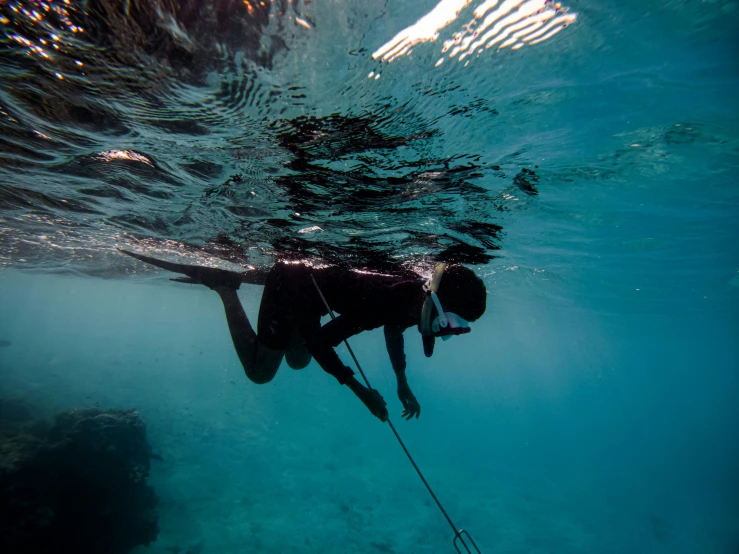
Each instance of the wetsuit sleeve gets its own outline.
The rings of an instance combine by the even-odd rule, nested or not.
[[[406,360],[404,350],[404,342],[403,331],[406,329],[402,326],[396,325],[384,325],[384,332],[387,351],[389,355],[394,372],[398,375],[404,374],[406,369]]]
[[[344,340],[364,330],[364,326],[357,321],[341,315],[316,330],[308,341],[308,348],[313,357],[326,372],[332,375],[343,385],[354,373],[351,368],[344,365],[334,349]]]

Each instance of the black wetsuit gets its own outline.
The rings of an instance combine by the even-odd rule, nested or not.
[[[410,315],[418,304],[421,291],[421,280],[375,274],[332,267],[318,269],[299,264],[278,263],[270,271],[267,277],[259,313],[257,334],[260,342],[274,350],[286,350],[292,333],[296,327],[304,339],[310,353],[323,369],[343,384],[354,372],[342,362],[334,350],[343,340],[363,331],[384,326],[387,350],[395,373],[404,373],[406,366],[404,348],[403,331],[419,321]],[[311,278],[312,274],[331,309],[340,315],[322,327],[319,322],[327,312]]]

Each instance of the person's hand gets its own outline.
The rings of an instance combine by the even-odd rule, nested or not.
[[[371,412],[377,418],[384,422],[388,420],[388,411],[386,406],[386,402],[377,390],[365,388],[363,386],[363,391],[358,396]]]
[[[411,390],[407,382],[402,381],[398,383],[398,396],[404,408],[402,415],[407,421],[414,417],[419,418],[421,409],[417,400]]]

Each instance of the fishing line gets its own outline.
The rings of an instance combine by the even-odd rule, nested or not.
[[[460,547],[461,544],[467,553],[472,554],[473,552],[465,541],[467,540],[477,553],[482,554],[474,541],[467,531],[457,528],[422,473],[389,417],[388,416],[387,422],[400,445],[410,462],[433,499],[455,534],[453,544],[458,553],[462,554]],[[368,389],[373,390],[359,362],[349,344],[347,339],[343,340]],[[332,320],[336,319],[312,273],[311,278],[316,289],[326,309]]]

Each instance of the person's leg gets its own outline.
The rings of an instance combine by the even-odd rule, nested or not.
[[[267,383],[273,379],[279,367],[285,353],[285,349],[273,349],[266,346],[261,342],[252,327],[244,311],[235,289],[224,287],[213,287],[223,302],[229,328],[235,349],[244,369],[246,376],[252,381],[258,384]]]
[[[320,313],[309,308],[304,310],[300,317],[295,321],[288,348],[285,355],[286,360],[292,369],[302,369],[308,365],[312,359],[312,357],[307,346],[306,337],[311,337],[320,330],[321,324],[321,317]]]
[[[301,333],[296,325],[291,333],[289,345],[287,350],[285,353],[285,360],[292,369],[299,370],[305,368],[310,362],[312,358],[304,339]]]

